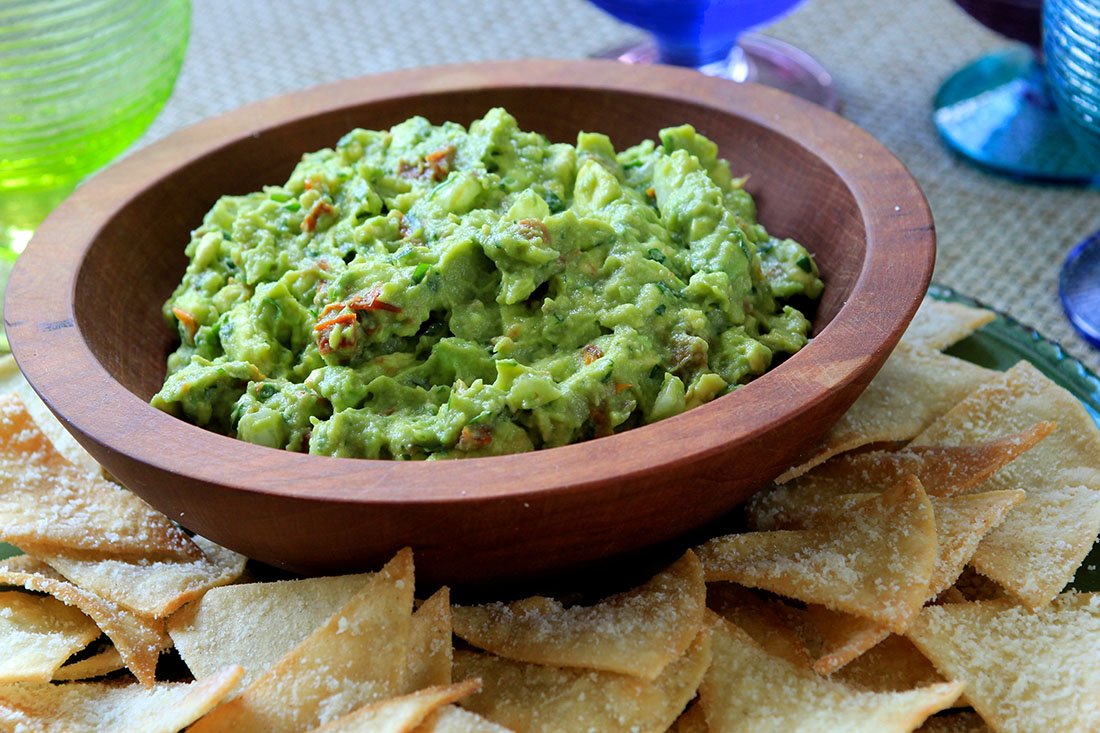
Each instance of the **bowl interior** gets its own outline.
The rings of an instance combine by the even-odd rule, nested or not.
[[[544,133],[553,141],[574,142],[579,130],[607,132],[618,149],[655,137],[660,128],[687,122],[717,142],[721,155],[730,160],[734,175],[750,175],[748,188],[757,200],[760,220],[773,235],[794,237],[815,254],[827,286],[814,318],[815,333],[820,333],[845,303],[863,269],[868,238],[859,204],[844,178],[802,141],[755,122],[752,109],[742,118],[709,106],[636,91],[608,91],[561,86],[500,88],[434,92],[410,97],[378,100],[289,121],[231,141],[192,160],[133,195],[96,234],[85,254],[75,286],[73,309],[78,325],[96,359],[126,390],[147,401],[163,384],[166,355],[176,346],[175,335],[164,325],[159,310],[180,279],[187,262],[183,252],[190,234],[221,194],[242,194],[285,181],[304,152],[332,146],[346,132],[356,127],[385,128],[418,114],[437,124],[447,120],[468,124],[494,106],[505,106],[524,128]]]

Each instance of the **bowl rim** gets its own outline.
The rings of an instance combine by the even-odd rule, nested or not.
[[[684,466],[725,450],[787,420],[859,378],[868,379],[884,357],[881,353],[851,353],[846,337],[863,326],[852,318],[853,311],[876,312],[887,350],[896,343],[928,287],[936,254],[932,213],[919,186],[902,163],[868,133],[846,119],[787,94],[753,84],[735,84],[682,69],[661,66],[633,67],[613,61],[532,59],[423,67],[339,81],[259,101],[186,127],[112,165],[79,188],[45,220],[15,267],[9,285],[4,318],[16,360],[36,392],[80,441],[91,440],[110,450],[174,475],[242,491],[317,502],[426,504],[509,498],[524,500],[550,492],[578,492],[641,475],[656,466]],[[868,244],[865,263],[846,302],[808,347],[735,392],[666,420],[590,441],[521,454],[443,461],[413,462],[311,456],[259,446],[205,430],[155,409],[114,379],[85,342],[74,311],[77,276],[87,251],[109,224],[139,194],[193,160],[265,131],[339,109],[416,95],[519,88],[577,88],[611,93],[659,90],[660,96],[737,115],[776,132],[815,154],[845,181],[862,215]],[[779,399],[764,410],[729,418],[730,405],[790,384],[800,366],[827,366],[799,384],[799,399]],[[890,268],[892,255],[923,246],[919,267],[890,290],[868,282],[867,272]],[[85,369],[75,390],[64,372],[51,363],[51,353]],[[896,194],[898,204],[888,211],[868,210],[869,200],[880,199],[884,185]],[[255,466],[277,466],[279,481],[257,488]],[[113,418],[142,423],[104,437],[97,427]],[[164,451],[163,435],[176,434],[190,446],[186,453]],[[29,278],[31,267],[49,267],[56,277],[45,282]],[[583,479],[568,469],[585,466]],[[812,117],[812,127],[798,121]]]

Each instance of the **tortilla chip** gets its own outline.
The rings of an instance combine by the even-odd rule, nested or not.
[[[40,596],[12,590],[0,592],[0,683],[27,681],[48,682],[59,667],[74,653],[82,649],[102,633],[92,620],[78,609],[69,606],[49,596]]]
[[[672,663],[653,681],[627,675],[570,668],[558,668],[508,660],[488,654],[456,650],[454,676],[458,679],[482,679],[483,691],[461,701],[462,706],[508,728],[529,733],[560,733],[621,730],[663,731],[673,723],[693,697],[711,659],[709,630],[705,629],[696,638],[682,657]]]
[[[112,640],[130,670],[141,683],[151,686],[155,680],[155,671],[160,652],[170,644],[163,630],[163,624],[141,617],[107,600],[63,580],[59,580],[42,574],[0,570],[0,585],[15,585],[34,591],[48,594],[67,605],[76,607],[93,620],[98,627]]]
[[[748,588],[733,583],[715,582],[707,585],[707,606],[718,615],[736,625],[750,635],[753,640],[771,654],[786,659],[797,666],[811,667],[812,661],[803,639],[797,631],[803,622],[800,617],[801,612],[788,606],[779,600],[762,598]]]
[[[860,493],[878,493],[910,474],[917,476],[930,497],[948,497],[973,490],[1001,468],[1038,443],[1056,428],[1053,422],[1039,422],[1025,430],[971,445],[949,446],[914,446],[892,451],[870,451],[837,456],[799,477],[756,494],[747,505],[747,515],[752,529],[764,530],[805,526],[818,508],[837,496]]]
[[[891,630],[903,630],[924,603],[937,554],[936,528],[931,504],[916,478],[910,477],[893,488],[857,506],[842,519],[828,526],[799,530],[735,534],[709,540],[697,549],[708,581],[728,580],[874,620]]]
[[[513,733],[508,729],[500,726],[472,712],[453,705],[445,705],[429,716],[413,733]]]
[[[80,445],[53,414],[30,385],[19,369],[13,356],[8,354],[0,358],[0,393],[11,393],[22,402],[36,423],[52,444],[61,454],[73,464],[89,473],[96,473],[101,471],[99,464]]]
[[[28,553],[36,555],[76,585],[141,615],[161,619],[213,587],[229,584],[242,575],[247,558],[196,535],[193,543],[202,550],[200,559],[185,561],[131,561],[119,559],[98,559],[77,554],[50,554],[33,545],[24,548]]]
[[[818,604],[809,604],[806,608],[806,619],[815,631],[820,641],[812,665],[813,670],[821,675],[831,675],[881,642],[890,635],[890,631],[880,624],[869,619],[831,610]]]
[[[440,707],[459,700],[478,690],[481,684],[476,680],[468,680],[460,684],[429,687],[407,695],[387,699],[366,705],[348,714],[314,729],[314,733],[358,733],[364,731],[372,733],[409,733]]]
[[[414,586],[412,552],[404,548],[378,573],[369,576],[362,590],[328,620],[240,694],[199,721],[189,732],[257,730],[273,733],[307,730],[335,719],[360,706],[404,693]]]
[[[12,395],[0,395],[0,538],[29,552],[31,548],[51,552],[83,551],[105,557],[189,559],[201,556],[199,551],[180,528],[126,489],[75,466],[57,452],[19,400]]]
[[[118,650],[112,645],[108,644],[105,648],[91,656],[72,662],[67,663],[58,669],[53,676],[53,681],[64,681],[85,680],[103,676],[124,668],[125,664]]]
[[[902,337],[902,343],[914,347],[935,350],[942,350],[964,339],[985,325],[995,320],[996,314],[989,310],[971,307],[963,304],[940,301],[926,297]]]
[[[904,636],[892,634],[835,673],[833,679],[858,689],[877,692],[904,691],[939,683],[945,681],[928,659]]]
[[[533,663],[604,670],[655,679],[667,665],[681,655],[701,629],[706,596],[702,569],[696,556],[690,550],[679,560],[638,588],[606,599],[592,606],[565,607],[553,598],[534,597],[507,604],[501,603],[454,608],[454,633],[473,645],[505,658]]]
[[[921,727],[917,729],[917,733],[992,733],[993,729],[989,727],[979,715],[973,712],[966,711],[947,715],[939,715],[929,718]]]
[[[198,600],[187,605],[168,619],[166,628],[182,658],[195,677],[205,676],[228,665],[239,664],[246,668],[239,687],[246,688],[325,622],[368,583],[369,574],[223,586],[211,589]]]
[[[411,619],[410,635],[409,666],[406,676],[405,690],[413,690],[450,685],[453,656],[451,608],[449,598],[449,589],[443,587],[418,607]]]
[[[101,731],[108,733],[119,731],[140,731],[144,733],[176,733],[201,717],[214,707],[237,682],[241,672],[240,667],[233,667],[192,683],[158,683],[151,687],[100,682],[77,682],[60,685],[0,685],[0,724],[25,733],[67,731]]]
[[[669,733],[708,733],[708,729],[703,708],[698,703],[693,703],[685,710],[669,729]]]
[[[1045,606],[1070,580],[1100,533],[1100,471],[1096,458],[1100,453],[1100,429],[1075,397],[1043,376],[1034,366],[1022,361],[976,391],[921,434],[913,443],[957,445],[981,441],[1008,430],[1021,430],[1037,421],[1056,420],[1059,426],[1049,437],[982,483],[981,490],[1026,489],[1027,498],[979,546],[972,562],[975,569],[998,583],[1030,608]]]
[[[790,469],[775,480],[783,483],[800,475],[831,457],[843,452],[875,443],[892,443],[910,440],[960,401],[976,387],[995,376],[996,372],[935,351],[899,346],[853,405],[828,432],[820,445],[798,465]]]
[[[954,701],[963,687],[961,683],[943,683],[905,692],[870,692],[853,689],[765,652],[741,629],[723,620],[714,628],[713,661],[699,689],[700,700],[710,731],[746,730],[786,732],[793,731],[834,731],[882,733],[911,731],[926,718]]]
[[[947,678],[965,683],[968,701],[994,729],[1008,731],[1100,731],[1100,606],[1100,593],[1059,595],[1049,606],[1034,612],[1007,600],[931,606],[924,611],[906,634]]]

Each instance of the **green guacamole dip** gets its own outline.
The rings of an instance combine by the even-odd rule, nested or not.
[[[285,185],[220,199],[191,238],[186,276],[164,307],[164,318],[180,334],[181,346],[168,358],[168,377],[151,404],[202,426],[266,446],[326,455],[372,458],[417,459],[499,454],[574,443],[665,418],[726,393],[764,372],[778,355],[794,353],[806,343],[810,323],[787,300],[816,298],[823,287],[813,258],[799,243],[770,236],[756,220],[754,202],[711,142],[687,125],[660,131],[660,142],[647,141],[618,153],[604,134],[580,133],[575,148],[520,129],[506,110],[494,108],[468,128],[413,118],[387,131],[353,130],[334,147],[305,155]]]

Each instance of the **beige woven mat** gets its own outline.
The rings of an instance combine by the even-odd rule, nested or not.
[[[1058,269],[1067,250],[1084,234],[1100,228],[1100,194],[1094,191],[1019,184],[985,174],[953,158],[941,144],[931,122],[931,99],[939,84],[955,69],[985,52],[1009,44],[971,20],[947,0],[811,0],[766,32],[811,52],[835,76],[843,102],[843,113],[881,140],[911,168],[930,199],[940,237],[936,280],[1007,312],[1059,342],[1094,371],[1100,371],[1100,353],[1075,336],[1060,311],[1056,286]],[[579,0],[193,0],[192,40],[175,93],[143,142],[151,141],[182,126],[254,100],[327,81],[411,66],[498,58],[587,56],[638,37],[636,33]]]

